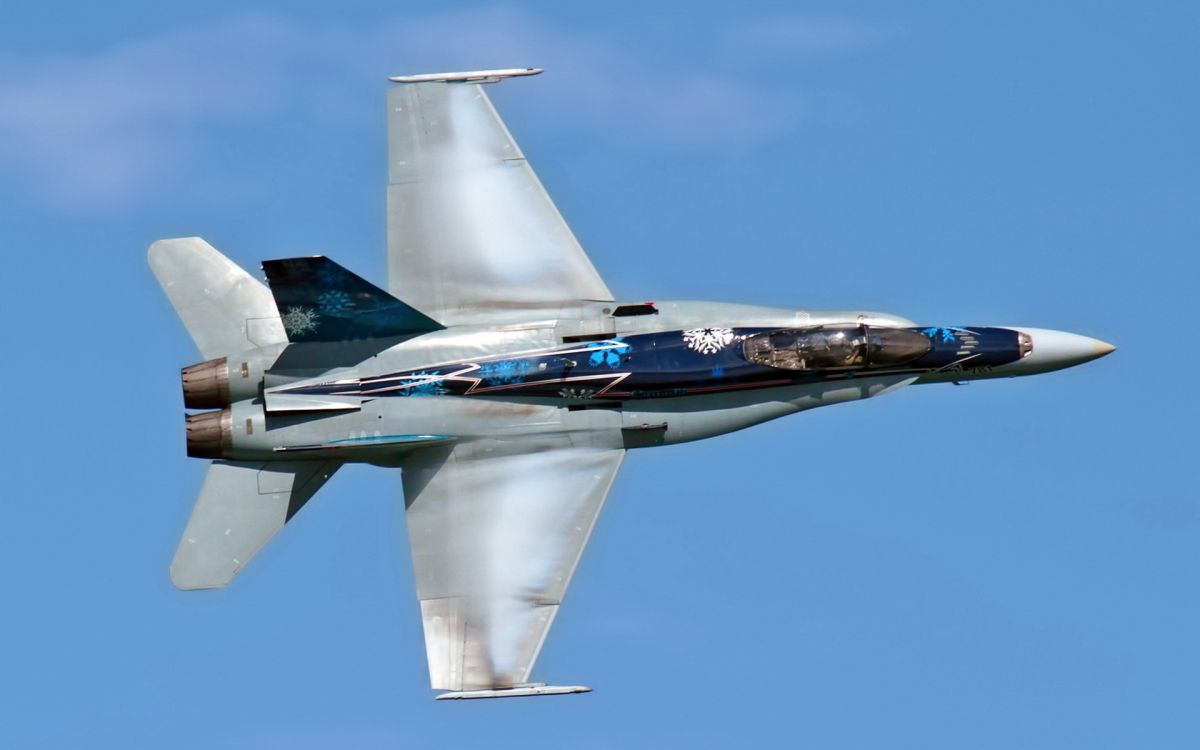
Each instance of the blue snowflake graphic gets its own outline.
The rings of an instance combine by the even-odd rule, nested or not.
[[[334,313],[343,311],[349,308],[351,300],[350,295],[343,291],[337,290],[330,290],[319,295],[318,299],[318,303],[322,311],[329,313]]]
[[[922,330],[921,332],[931,339],[935,339],[940,334],[942,342],[952,342],[956,340],[955,334],[950,328],[936,327],[931,327]]]
[[[606,366],[614,369],[622,363],[622,357],[628,353],[631,347],[627,344],[621,343],[624,337],[618,337],[610,340],[589,343],[586,348],[594,350],[589,357],[588,361],[591,366],[595,367]],[[618,346],[610,346],[616,342]]]
[[[478,372],[480,377],[490,385],[505,385],[520,382],[532,369],[531,363],[526,360],[501,360],[501,361],[482,363]]]
[[[428,380],[422,380],[415,385],[401,391],[401,393],[410,396],[435,396],[447,394],[449,390],[443,387],[441,378],[436,378],[440,374],[437,370],[432,372],[423,372],[413,373],[412,377],[421,379],[432,378]]]
[[[350,279],[350,274],[342,268],[332,265],[324,264],[317,271],[316,278],[319,284],[324,287],[330,287],[335,289],[347,287]]]
[[[723,376],[725,371],[722,366],[718,365],[719,366],[714,366],[711,370],[711,375],[715,378],[719,378]]]

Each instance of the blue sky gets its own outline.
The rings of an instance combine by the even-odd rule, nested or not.
[[[1195,747],[1200,744],[1200,498],[1190,474],[1196,459],[1193,320],[1200,261],[1200,134],[1198,12],[1193,3],[712,3],[492,4],[144,2],[62,5],[13,1],[0,14],[0,244],[5,256],[5,488],[0,506],[0,747],[369,748],[445,745],[615,747]],[[630,454],[534,676],[595,687],[590,696],[444,705],[430,700],[396,474],[364,467],[343,470],[226,591],[188,594],[172,589],[166,569],[204,470],[184,457],[178,368],[198,358],[144,263],[146,246],[160,237],[200,234],[251,270],[264,258],[323,252],[374,280],[384,276],[385,75],[446,69],[545,66],[547,74],[494,87],[493,99],[610,287],[624,299],[716,299],[793,307],[884,309],[929,324],[1015,324],[1070,330],[1115,342],[1118,353],[1084,367],[1034,378],[907,390],[875,401],[820,410],[698,444]]]

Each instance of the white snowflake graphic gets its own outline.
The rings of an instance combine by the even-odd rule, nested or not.
[[[683,331],[683,339],[689,348],[703,354],[715,354],[731,342],[733,338],[733,331],[728,328],[699,328]]]
[[[319,314],[315,309],[302,307],[289,307],[282,317],[282,322],[289,336],[301,335],[316,330],[319,319]]]
[[[596,392],[594,388],[588,388],[564,388],[559,391],[559,395],[564,398],[573,399],[585,399],[592,398]]]

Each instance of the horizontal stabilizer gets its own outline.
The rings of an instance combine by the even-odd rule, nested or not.
[[[176,587],[183,589],[219,588],[228,584],[236,574],[313,495],[341,465],[338,460],[321,461],[287,461],[256,463],[216,461],[211,466],[171,565],[171,578]]]
[[[446,692],[436,696],[436,700],[452,700],[533,696],[544,695],[556,695],[591,692],[591,688],[584,686],[554,686],[537,683],[510,688]]]
[[[335,342],[419,335],[445,328],[441,324],[327,258],[322,256],[265,261],[262,265],[289,342]]]
[[[210,359],[235,354],[252,348],[285,342],[286,338],[270,293],[260,282],[199,237],[190,237],[157,241],[149,248],[148,263],[204,359]]]

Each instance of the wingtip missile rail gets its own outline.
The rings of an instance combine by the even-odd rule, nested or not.
[[[554,695],[558,695],[591,692],[592,688],[585,686],[555,686],[542,683],[533,683],[506,688],[445,692],[437,696],[435,700],[456,700]]]
[[[507,69],[421,74],[402,76],[390,76],[388,80],[395,83],[494,83],[507,78],[537,75],[545,71],[540,68],[514,68]]]

